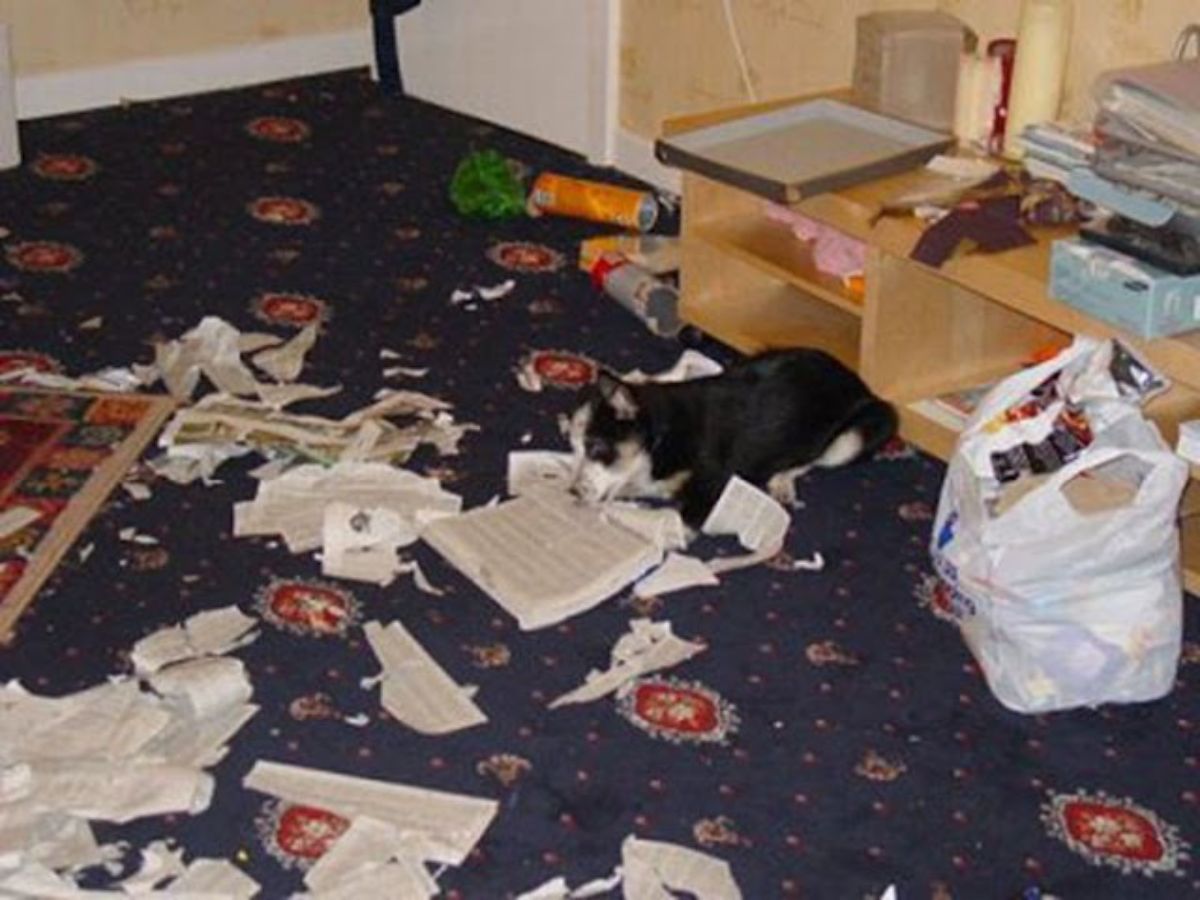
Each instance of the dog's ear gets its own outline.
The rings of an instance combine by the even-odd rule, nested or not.
[[[603,398],[614,411],[618,419],[631,419],[636,418],[638,411],[638,405],[632,387],[624,382],[615,374],[606,370],[599,370],[597,378],[596,386]]]

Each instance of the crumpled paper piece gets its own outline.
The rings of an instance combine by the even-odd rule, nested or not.
[[[618,639],[611,652],[611,663],[608,670],[588,672],[583,685],[551,701],[548,708],[593,701],[613,692],[642,675],[677,665],[705,651],[706,645],[685,640],[675,636],[669,622],[656,622],[641,617],[630,622],[630,631]]]

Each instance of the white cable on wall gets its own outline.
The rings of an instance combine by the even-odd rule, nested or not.
[[[757,102],[758,98],[752,82],[748,64],[732,7],[732,0],[722,0],[722,4],[729,34],[746,92],[751,102]]]

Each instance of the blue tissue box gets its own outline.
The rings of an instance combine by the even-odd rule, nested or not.
[[[1178,276],[1106,247],[1075,238],[1055,241],[1052,246],[1050,284],[1052,297],[1143,338],[1154,338],[1176,334],[1200,328],[1200,275]]]

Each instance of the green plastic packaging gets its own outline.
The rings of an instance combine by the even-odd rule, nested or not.
[[[503,219],[525,214],[525,189],[509,161],[494,149],[469,153],[458,165],[450,183],[450,198],[459,213],[470,218],[489,219]]]

